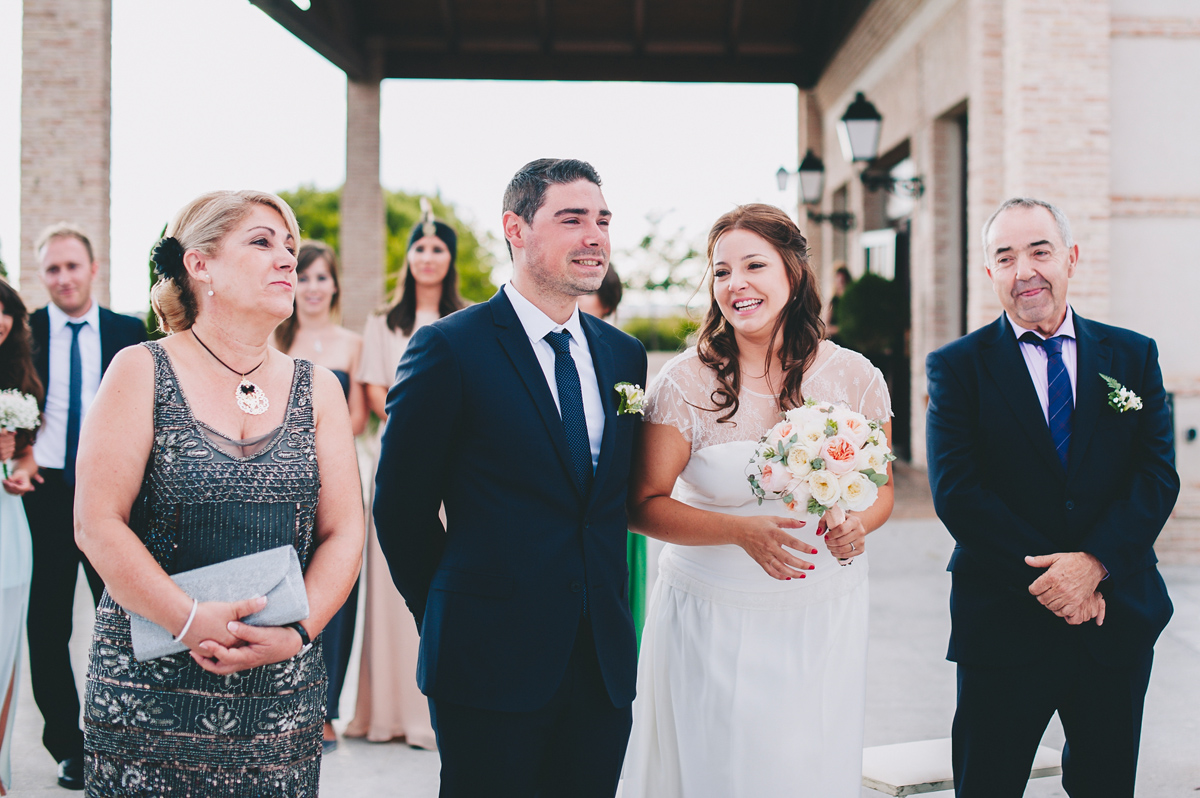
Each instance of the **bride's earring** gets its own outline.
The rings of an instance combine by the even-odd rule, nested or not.
[[[214,296],[214,292],[211,287],[210,288],[207,293],[208,296]]]

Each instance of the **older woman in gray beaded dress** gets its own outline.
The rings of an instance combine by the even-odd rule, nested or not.
[[[270,333],[293,309],[298,228],[292,210],[276,196],[257,192],[215,192],[198,198],[180,210],[154,255],[160,276],[151,299],[167,338],[121,352],[112,362],[85,422],[78,453],[76,540],[108,586],[97,611],[85,706],[86,791],[93,796],[316,796],[318,788],[326,681],[318,634],[347,596],[359,571],[364,527],[350,420],[340,384],[332,373],[269,347]],[[298,626],[252,627],[238,621],[261,608],[265,599],[195,604],[168,575],[287,544],[295,546],[304,570],[311,615]],[[148,618],[180,638],[190,652],[141,662],[132,655],[127,610]]]

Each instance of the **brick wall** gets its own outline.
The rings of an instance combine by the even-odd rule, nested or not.
[[[24,0],[21,121],[21,194],[20,291],[31,310],[46,303],[46,295],[38,277],[39,262],[32,247],[42,229],[63,219],[81,226],[91,239],[101,272],[93,285],[95,298],[106,305],[109,297],[111,17],[111,0]]]

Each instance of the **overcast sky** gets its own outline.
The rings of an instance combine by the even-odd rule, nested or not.
[[[387,80],[382,93],[382,181],[385,189],[441,193],[463,216],[500,237],[500,197],[509,178],[523,164],[537,157],[575,157],[590,161],[600,173],[611,210],[614,250],[633,248],[648,228],[646,214],[665,214],[664,231],[686,228],[686,237],[700,245],[712,221],[735,204],[756,201],[775,203],[795,214],[796,188],[778,192],[773,174],[779,166],[797,167],[797,89],[789,85],[664,84]],[[146,254],[159,230],[180,206],[201,192],[219,188],[290,189],[305,184],[334,189],[344,181],[345,75],[245,0],[113,0],[112,113],[112,306],[123,312],[148,308]],[[0,255],[15,276],[19,260],[20,58],[21,2],[0,1]]]

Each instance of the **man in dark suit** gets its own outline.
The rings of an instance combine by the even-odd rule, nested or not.
[[[377,475],[374,514],[379,540],[398,588],[415,616],[421,635],[417,682],[429,698],[442,764],[441,796],[609,796],[616,790],[630,726],[636,667],[636,641],[627,596],[625,500],[638,414],[618,413],[617,383],[646,384],[646,352],[635,339],[576,309],[576,298],[599,288],[609,260],[609,213],[594,169],[581,161],[543,159],[524,166],[505,191],[503,224],[514,266],[512,279],[491,300],[450,315],[413,335],[388,398],[388,417]],[[446,527],[438,518],[444,502]]]
[[[958,704],[953,727],[954,779],[958,796],[1021,796],[1036,748],[1056,709],[1066,733],[1062,783],[1069,796],[1133,796],[1143,707],[1155,641],[1173,612],[1152,547],[1176,500],[1180,484],[1175,470],[1172,430],[1155,343],[1143,335],[1079,317],[1067,304],[1067,287],[1080,258],[1064,213],[1046,202],[1018,197],[1004,203],[983,227],[987,270],[1005,313],[995,322],[930,354],[926,362],[930,397],[927,432],[929,475],[937,513],[957,542],[950,564],[952,632],[948,658],[958,664]],[[1109,376],[1134,395],[1110,399]]]
[[[27,625],[31,679],[35,699],[44,719],[43,744],[59,763],[59,784],[69,789],[83,789],[83,735],[78,722],[80,706],[68,649],[72,628],[72,611],[79,568],[82,563],[95,601],[99,600],[104,584],[74,543],[73,507],[75,488],[75,459],[81,422],[98,388],[102,375],[118,350],[147,339],[144,322],[100,307],[92,298],[92,282],[98,270],[89,239],[81,230],[64,223],[45,230],[35,247],[40,260],[39,275],[52,303],[30,314],[35,366],[47,392],[43,421],[34,446],[41,484],[23,498],[33,540],[33,567]]]

